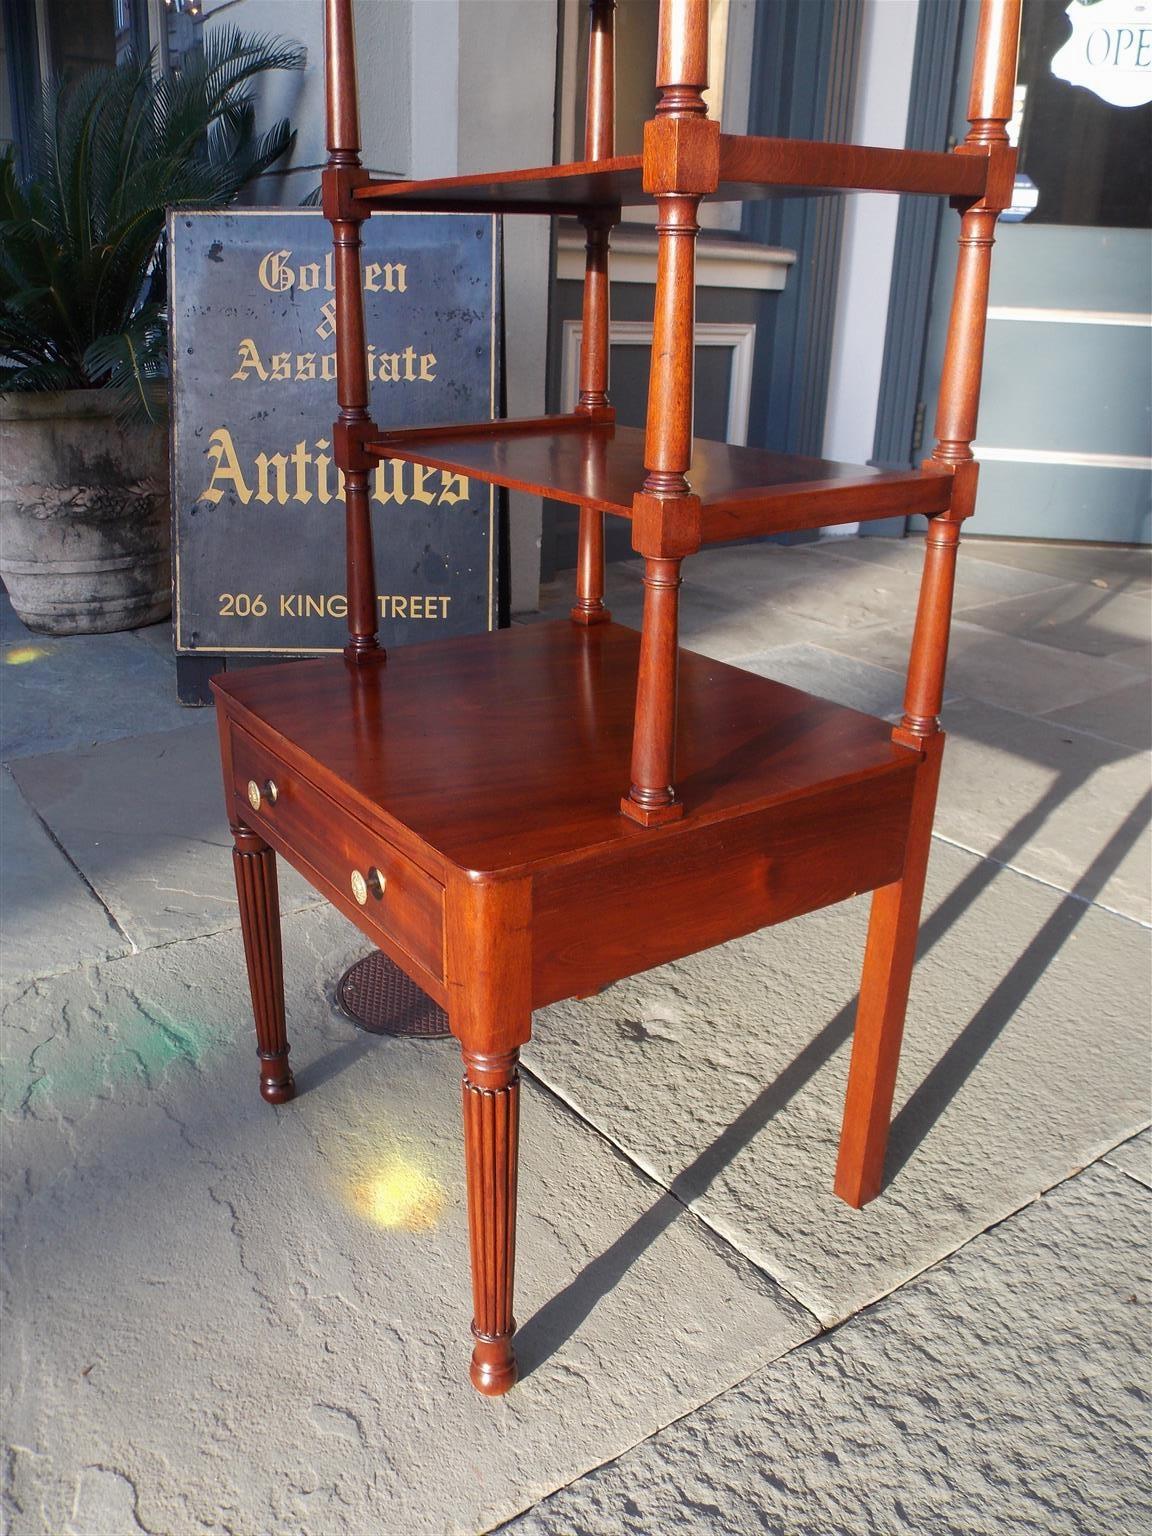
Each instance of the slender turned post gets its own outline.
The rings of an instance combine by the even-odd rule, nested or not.
[[[1005,129],[1012,112],[1021,0],[982,0],[969,103],[970,129],[960,153],[988,155],[989,187],[981,201],[962,210],[957,265],[935,428],[937,443],[928,464],[954,474],[951,508],[933,520],[926,543],[925,564],[907,681],[904,718],[897,733],[917,743],[939,730],[960,525],[974,510],[977,471],[971,446],[977,427],[992,252],[998,215],[1010,201],[1016,161]]]
[[[240,822],[230,824],[234,840],[233,858],[243,939],[257,1039],[257,1053],[261,1064],[260,1093],[267,1102],[278,1105],[293,1098],[296,1090],[288,1059],[290,1049],[286,1037],[280,921],[275,854],[256,833]]]
[[[1016,158],[1008,143],[1006,124],[1011,115],[1021,0],[982,0],[969,109],[971,129],[958,153],[988,155],[988,187],[982,200],[962,209],[959,252],[936,424],[937,445],[927,466],[954,477],[949,509],[932,520],[926,541],[924,569],[908,671],[903,718],[893,733],[896,741],[920,751],[902,878],[875,892],[871,911],[835,1182],[836,1194],[858,1208],[880,1192],[925,880],[944,741],[940,723],[959,533],[962,523],[973,512],[978,470],[971,447],[976,431],[995,219],[1010,200]]]
[[[718,185],[719,128],[708,118],[702,90],[707,86],[708,0],[661,0],[655,119],[645,126],[644,186],[657,200],[658,260],[645,453],[646,480],[633,505],[633,546],[645,559],[645,595],[629,793],[620,803],[624,813],[644,826],[659,825],[683,814],[674,788],[676,722],[678,598],[681,560],[700,545],[700,506],[686,478],[691,462],[694,363],[695,253],[699,199]]]
[[[325,40],[328,162],[323,175],[323,209],[333,228],[338,417],[333,430],[333,457],[343,477],[346,512],[348,659],[354,662],[383,657],[377,634],[377,609],[369,485],[373,462],[365,453],[364,442],[374,429],[368,410],[369,396],[361,268],[361,225],[367,214],[354,201],[354,189],[366,179],[360,163],[360,137],[351,0],[325,0]]]
[[[597,420],[611,420],[612,414],[608,396],[610,299],[609,270],[609,243],[611,227],[619,217],[618,209],[593,211],[582,219],[586,235],[586,255],[580,361],[580,390],[575,413]],[[614,13],[616,0],[589,0],[590,18],[584,158],[589,161],[611,158],[614,151]],[[570,615],[575,622],[587,625],[606,622],[612,617],[604,602],[604,512],[589,506],[580,507],[576,599]]]

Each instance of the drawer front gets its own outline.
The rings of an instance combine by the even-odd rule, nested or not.
[[[277,836],[332,888],[384,934],[438,979],[443,979],[443,886],[395,850],[391,845],[241,729],[232,726],[234,787],[245,822],[256,830]]]

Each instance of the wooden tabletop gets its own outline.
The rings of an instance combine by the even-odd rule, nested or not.
[[[404,844],[411,834],[461,868],[492,873],[574,858],[591,847],[626,839],[683,835],[681,830],[813,792],[822,786],[912,769],[916,755],[893,745],[885,722],[689,651],[681,651],[677,782],[687,810],[683,823],[653,834],[619,815],[619,801],[628,784],[639,640],[637,632],[614,623],[585,629],[564,620],[392,650],[386,663],[353,668],[337,657],[228,672],[216,682],[239,721],[275,745],[286,744],[316,784]]]

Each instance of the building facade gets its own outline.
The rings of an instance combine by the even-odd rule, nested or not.
[[[1000,226],[979,451],[985,466],[977,535],[1146,542],[1149,537],[1150,148],[1152,141],[1152,27],[1143,40],[1137,0],[1026,0],[1016,127],[1021,152],[1020,219]],[[700,242],[697,431],[709,436],[850,461],[909,465],[929,446],[943,321],[936,295],[950,285],[955,216],[933,204],[865,194],[710,207]],[[374,174],[427,177],[580,157],[586,5],[580,0],[358,0],[364,160]],[[940,149],[962,134],[976,0],[712,0],[712,108],[729,131]],[[67,73],[149,47],[161,68],[175,68],[208,28],[225,24],[295,38],[308,52],[304,71],[268,80],[260,110],[292,119],[298,135],[291,157],[254,188],[254,201],[292,207],[315,191],[323,158],[322,4],[309,0],[2,0],[5,95],[0,135],[22,147],[40,75]],[[531,217],[505,221],[508,413],[530,415],[571,405],[578,343],[583,231]],[[644,210],[627,210],[613,250],[613,398],[623,422],[643,422],[656,243]],[[534,607],[540,580],[573,563],[572,511],[512,496],[512,608]],[[634,150],[652,104],[657,0],[618,0],[617,150]],[[610,557],[629,553],[625,527],[611,534]]]

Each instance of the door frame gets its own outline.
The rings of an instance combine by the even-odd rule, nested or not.
[[[920,457],[924,439],[924,374],[932,293],[947,211],[936,199],[906,196],[900,199],[886,327],[886,336],[871,465],[892,470],[911,469]],[[905,148],[938,151],[948,148],[958,86],[957,73],[963,29],[965,0],[934,0],[919,7]],[[909,520],[898,517],[871,522],[861,527],[861,536],[901,537]]]

